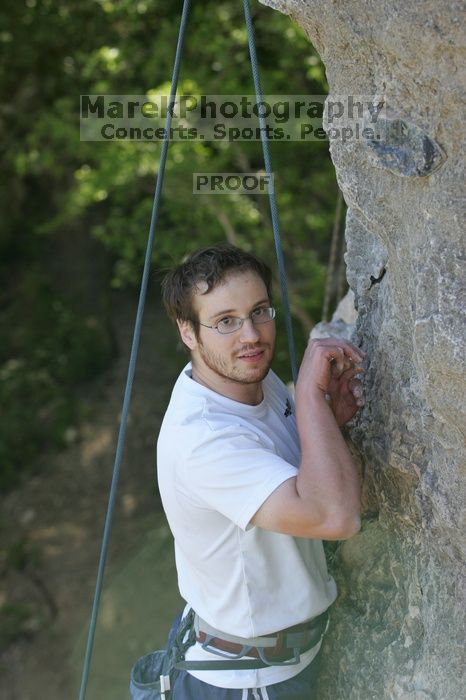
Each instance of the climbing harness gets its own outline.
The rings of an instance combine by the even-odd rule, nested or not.
[[[132,700],[168,700],[177,672],[181,670],[207,671],[212,670],[243,670],[260,669],[272,666],[288,666],[300,663],[301,655],[318,644],[325,633],[328,625],[328,611],[307,622],[271,635],[251,638],[243,638],[227,634],[211,626],[190,609],[188,613],[182,620],[173,638],[167,645],[167,649],[152,652],[138,659],[131,672],[130,689]],[[204,650],[221,657],[221,661],[215,660],[203,661],[185,660],[186,650],[197,641],[201,641]]]
[[[168,150],[170,130],[175,102],[182,55],[191,0],[184,0],[171,83],[170,93],[161,152],[159,170],[157,176],[144,264],[124,396],[113,471],[94,596],[82,674],[79,700],[85,700],[95,635],[96,624],[103,584],[103,578],[107,556],[124,446],[128,416],[140,339],[143,315],[150,271],[155,234]],[[269,201],[286,327],[292,376],[295,383],[297,376],[297,366],[281,241],[277,206],[274,192],[269,190]],[[249,0],[243,0],[243,4],[248,37],[249,50],[257,104],[263,103],[250,9]],[[259,108],[259,120],[262,146],[266,173],[271,177],[272,173],[265,119]]]
[[[306,622],[266,636],[261,636],[247,639],[228,634],[214,628],[196,614],[194,616],[194,627],[196,634],[196,640],[201,643],[203,649],[219,656],[230,660],[229,668],[257,668],[271,666],[287,666],[299,664],[301,654],[318,644],[326,630],[328,619],[328,613],[326,609],[322,614]],[[236,666],[231,663],[246,656],[258,659],[262,665]],[[254,663],[248,660],[247,664]]]

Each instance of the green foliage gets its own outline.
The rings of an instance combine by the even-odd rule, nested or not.
[[[0,323],[6,342],[0,350],[0,404],[2,408],[2,420],[0,424],[0,491],[13,485],[22,473],[32,470],[37,455],[48,448],[63,446],[66,429],[78,419],[78,407],[73,391],[74,387],[98,374],[108,362],[111,350],[106,336],[93,317],[85,317],[74,312],[70,304],[55,294],[48,279],[37,268],[27,270],[18,289],[19,294],[0,316]]]
[[[0,606],[0,650],[4,649],[16,639],[24,634],[28,632],[28,624],[32,617],[33,613],[30,606],[23,604],[13,604],[9,603]]]
[[[0,552],[1,556],[2,569],[8,570],[11,569],[18,571],[24,571],[29,566],[38,564],[38,553],[37,548],[33,545],[25,538],[22,538],[14,541],[12,543]]]
[[[50,0],[4,0],[0,9],[0,89],[9,108],[2,109],[0,205],[4,214],[0,236],[0,271],[4,276],[0,300],[0,333],[9,335],[0,352],[0,398],[3,416],[0,428],[0,488],[9,485],[21,471],[27,470],[42,449],[62,443],[64,430],[78,415],[73,392],[75,385],[94,376],[110,360],[109,339],[93,318],[79,310],[73,299],[57,290],[54,280],[39,272],[50,251],[50,241],[74,230],[85,230],[106,250],[111,270],[110,285],[121,288],[138,284],[151,214],[154,184],[159,165],[161,143],[96,143],[79,141],[79,94],[168,94],[182,4],[153,0],[62,0],[58,5]],[[274,265],[274,248],[268,201],[265,196],[192,195],[192,172],[254,172],[264,168],[261,143],[174,142],[170,145],[153,264],[162,270],[200,245],[227,239],[262,256]],[[303,348],[309,329],[320,317],[327,255],[337,189],[326,142],[270,143],[298,348]],[[248,95],[254,92],[241,2],[193,2],[178,93]],[[303,31],[285,16],[254,2],[252,7],[263,94],[326,94],[327,88],[323,66]],[[278,348],[278,365],[288,377],[285,340]]]
[[[4,649],[13,641],[19,637],[31,632],[31,628],[38,622],[37,611],[32,603],[25,604],[14,599],[10,592],[17,591],[17,586],[2,585],[4,592],[2,603],[0,607],[0,650]],[[0,549],[0,579],[5,585],[10,576],[15,580],[17,574],[24,574],[28,568],[37,566],[39,559],[39,553],[36,545],[24,538],[5,543],[5,527],[2,523],[2,545]]]

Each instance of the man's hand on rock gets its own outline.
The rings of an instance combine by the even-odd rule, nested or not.
[[[366,354],[347,340],[340,338],[321,338],[310,340],[305,352],[299,373],[296,389],[297,401],[306,399],[304,395],[316,393],[323,395],[331,408],[337,423],[340,427],[347,423],[365,403],[362,383],[360,377],[364,370],[360,365]]]

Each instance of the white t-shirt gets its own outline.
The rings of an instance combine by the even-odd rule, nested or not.
[[[222,396],[194,381],[189,363],[178,377],[159,435],[157,456],[159,488],[167,518],[175,540],[175,554],[180,594],[197,613],[212,626],[229,634],[246,638],[269,634],[299,623],[320,614],[336,599],[336,584],[328,574],[321,541],[293,537],[251,526],[250,520],[270,494],[282,483],[297,474],[300,457],[299,443],[292,399],[284,385],[271,370],[263,383],[263,401],[254,407]],[[300,664],[255,670],[190,672],[211,685],[235,688],[257,687],[286,680],[305,668],[318,651],[318,646],[302,655]],[[220,660],[197,645],[188,650],[187,659]]]

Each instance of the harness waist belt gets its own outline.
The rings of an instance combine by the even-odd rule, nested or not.
[[[209,647],[234,655],[237,659],[246,656],[265,660],[266,659],[281,661],[291,659],[296,656],[296,650],[300,653],[307,651],[317,644],[326,630],[328,618],[328,610],[320,615],[310,620],[263,637],[256,637],[251,639],[234,637],[215,629],[196,616],[196,638],[207,651]]]

